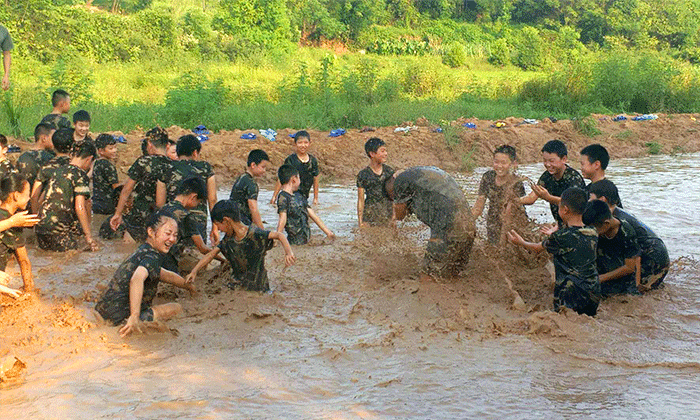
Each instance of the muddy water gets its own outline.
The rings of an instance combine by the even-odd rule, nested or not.
[[[70,308],[85,309],[133,246],[112,243],[99,254],[80,253],[59,257],[31,249],[37,285],[43,288],[44,299],[13,319],[17,325],[33,325],[27,334],[10,325],[3,326],[0,350],[6,348],[29,365],[23,382],[0,390],[0,418],[332,418],[336,419],[455,418],[699,418],[700,377],[700,268],[697,263],[700,235],[693,221],[691,203],[700,202],[700,192],[694,184],[700,155],[615,161],[608,175],[618,184],[626,208],[653,227],[665,240],[676,263],[664,289],[642,297],[614,298],[603,303],[596,319],[546,311],[552,292],[523,294],[533,308],[527,314],[508,309],[508,300],[497,296],[502,286],[486,266],[494,260],[480,261],[476,251],[468,275],[458,283],[422,284],[415,277],[425,231],[412,221],[403,228],[411,233],[393,238],[388,231],[360,237],[353,234],[355,190],[347,186],[325,186],[317,212],[340,237],[335,243],[295,248],[299,265],[283,271],[278,247],[267,256],[273,293],[261,295],[222,288],[215,266],[199,280],[200,295],[190,298],[165,288],[163,300],[179,299],[185,309],[183,316],[169,323],[170,332],[154,332],[121,340],[113,327],[81,328],[81,315]],[[527,289],[529,270],[516,266],[500,266],[519,288]],[[274,209],[265,204],[272,193],[264,190],[260,196],[263,219],[275,223]],[[548,221],[549,207],[539,204],[528,209],[530,216]],[[50,296],[73,298],[69,309],[59,311]],[[537,165],[522,167],[519,172],[536,179],[543,169]],[[483,169],[464,181],[465,191],[474,191]]]

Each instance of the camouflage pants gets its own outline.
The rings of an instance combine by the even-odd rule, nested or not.
[[[656,246],[644,251],[641,256],[641,284],[652,289],[656,289],[660,287],[670,268],[670,261],[668,253],[662,242]]]
[[[566,307],[580,314],[585,314],[591,316],[596,315],[600,299],[590,293],[577,285],[576,279],[572,276],[568,276],[561,282],[557,282],[554,291],[554,310],[558,312],[561,307]]]

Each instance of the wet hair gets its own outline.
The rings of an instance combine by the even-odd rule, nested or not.
[[[51,124],[45,123],[40,123],[35,127],[34,132],[34,137],[36,142],[38,142],[41,136],[46,136],[51,134],[51,133],[54,129]]]
[[[371,138],[365,143],[364,148],[366,153],[368,157],[370,157],[370,153],[376,153],[380,147],[385,146],[385,142],[381,139],[376,137],[372,137],[374,138]]]
[[[169,140],[167,132],[163,128],[159,127],[155,127],[145,133],[145,139],[151,143],[155,147],[159,149],[163,149],[167,147]]]
[[[0,201],[4,202],[8,199],[9,195],[15,192],[22,192],[24,189],[27,182],[26,178],[22,175],[17,172],[10,172],[9,174],[0,180]]]
[[[201,151],[202,146],[200,141],[196,136],[192,134],[188,134],[180,137],[177,143],[176,151],[178,156],[184,156],[191,157],[195,151]]]
[[[516,149],[512,146],[508,145],[502,145],[498,147],[494,150],[494,155],[498,153],[504,154],[508,156],[511,161],[512,162],[516,161],[517,157],[516,153]]]
[[[541,150],[542,153],[546,153],[555,154],[562,158],[568,155],[568,151],[566,145],[560,140],[551,140],[546,143]]]
[[[593,144],[585,147],[581,150],[580,154],[587,157],[588,161],[592,164],[599,160],[601,169],[605,170],[609,163],[609,154],[605,147],[599,144]]]
[[[74,124],[78,122],[86,122],[90,123],[91,119],[90,115],[87,111],[83,110],[79,110],[73,114],[73,122]]]
[[[207,196],[207,188],[205,182],[201,178],[197,177],[190,177],[183,180],[179,185],[176,191],[176,195],[188,195],[192,193],[196,193],[198,200],[205,200]]]
[[[8,141],[6,136],[2,134],[0,134],[0,147],[2,147],[3,148],[8,146]]]
[[[294,166],[287,164],[283,164],[285,165],[280,166],[278,170],[278,178],[281,184],[286,184],[290,181],[292,177],[299,174],[299,171]]]
[[[605,197],[608,204],[613,205],[620,206],[620,201],[619,192],[615,184],[611,181],[607,179],[604,179],[590,184],[589,183],[588,190],[590,194],[594,194],[599,199]]]
[[[239,208],[238,203],[232,200],[221,200],[216,203],[213,207],[210,214],[212,222],[222,222],[225,216],[236,222],[240,222],[240,212]]]
[[[151,229],[155,232],[170,219],[177,223],[175,219],[172,214],[166,211],[159,210],[154,212],[146,218],[145,225],[146,229]]]
[[[253,149],[248,155],[247,162],[247,166],[250,166],[253,162],[257,165],[264,161],[269,161],[269,157],[267,153],[263,150],[259,149]]]
[[[300,138],[305,138],[309,140],[310,142],[310,136],[308,132],[304,130],[302,130],[295,133],[294,138],[295,145]]]
[[[52,98],[52,106],[54,107],[58,106],[61,102],[70,98],[70,95],[64,90],[60,89],[53,91]]]
[[[116,144],[116,139],[111,134],[103,133],[97,136],[95,140],[95,145],[97,149],[103,149],[110,145]]]
[[[91,141],[80,141],[82,142],[75,143],[72,148],[71,152],[71,156],[77,158],[82,158],[93,157],[93,161],[97,156],[97,150],[95,144]]]
[[[590,226],[601,226],[607,220],[612,219],[612,215],[609,206],[604,202],[600,200],[591,200],[586,206],[582,215],[582,220],[585,225]]]
[[[52,142],[55,150],[59,153],[68,153],[71,151],[74,141],[74,129],[70,128],[60,128],[56,130],[52,136]]]
[[[588,201],[589,195],[587,192],[580,188],[576,187],[570,187],[565,190],[561,195],[560,208],[565,206],[575,214],[583,214],[583,213]]]
[[[147,139],[143,139],[141,142],[141,147],[142,155],[145,156],[149,155],[148,150],[148,141]]]

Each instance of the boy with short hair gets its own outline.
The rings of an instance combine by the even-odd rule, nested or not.
[[[69,164],[57,167],[53,176],[49,179],[45,198],[39,210],[38,216],[41,220],[35,227],[38,245],[41,249],[61,252],[78,248],[80,239],[84,237],[91,251],[98,250],[98,245],[93,239],[91,234],[89,201],[90,195],[88,172],[96,155],[96,148],[92,142],[82,142],[73,148]]]
[[[128,178],[123,186],[115,212],[110,221],[111,229],[116,231],[123,221],[127,231],[134,240],[141,242],[146,241],[147,233],[145,222],[149,215],[157,209],[156,202],[156,191],[157,181],[165,182],[165,174],[169,172],[172,161],[165,155],[168,142],[168,135],[166,131],[158,126],[146,132],[147,147],[149,154],[138,158],[128,170]],[[124,214],[127,202],[133,191],[133,205],[128,214]]]
[[[634,216],[618,207],[619,201],[619,194],[617,188],[613,182],[608,179],[604,179],[588,186],[591,199],[597,199],[607,203],[613,216],[619,220],[628,222],[634,229],[641,252],[640,283],[638,287],[640,291],[645,291],[659,288],[670,269],[670,260],[668,251],[662,239],[655,234],[653,230]]]
[[[238,203],[232,200],[221,200],[213,208],[211,214],[212,223],[216,224],[218,229],[225,234],[221,242],[195,266],[185,280],[193,283],[199,270],[206,266],[220,251],[229,262],[233,281],[226,285],[231,288],[239,285],[248,290],[264,292],[269,291],[269,283],[265,263],[265,255],[273,246],[273,240],[279,240],[285,250],[285,265],[290,267],[295,261],[295,257],[287,239],[282,233],[263,230],[252,224],[248,226],[241,222]]]
[[[600,200],[592,200],[588,204],[583,215],[583,222],[596,228],[599,238],[597,252],[597,266],[600,277],[602,295],[606,297],[617,294],[639,294],[639,285],[641,285],[641,250],[637,242],[636,233],[633,227],[627,222],[613,217],[609,207],[606,203]]]
[[[278,179],[282,186],[277,199],[277,204],[279,219],[277,230],[280,234],[284,229],[287,234],[287,238],[290,244],[301,245],[308,243],[310,236],[309,218],[314,221],[325,234],[331,239],[335,238],[333,232],[329,230],[308,204],[308,202],[301,193],[298,192],[300,181],[299,173],[295,167],[285,164],[278,169]]]
[[[288,164],[293,166],[298,170],[301,181],[301,185],[298,191],[308,200],[311,187],[313,186],[314,190],[313,206],[318,204],[319,186],[319,175],[320,173],[318,161],[312,154],[308,153],[311,141],[310,135],[307,131],[301,130],[294,135],[294,139],[296,152],[288,156],[285,160],[283,164]],[[274,204],[278,193],[282,185],[278,183],[273,194],[270,204]]]
[[[260,149],[255,149],[250,152],[247,159],[247,166],[246,171],[235,180],[230,195],[230,200],[234,201],[239,204],[240,218],[241,223],[248,225],[253,223],[263,230],[262,218],[259,213],[257,200],[259,189],[257,184],[254,178],[263,176],[269,163],[269,157],[266,152]]]
[[[62,128],[53,132],[52,141],[56,155],[49,162],[42,166],[35,180],[32,188],[31,203],[32,209],[39,209],[41,205],[42,197],[47,187],[57,168],[69,164],[71,160],[70,152],[73,147],[73,128]]]
[[[190,177],[180,182],[174,199],[163,206],[159,211],[170,216],[177,221],[178,229],[178,239],[177,243],[173,245],[163,259],[163,267],[178,274],[183,254],[188,247],[196,247],[204,256],[212,250],[206,246],[200,233],[198,223],[194,215],[191,210],[197,207],[201,201],[206,200],[206,185],[203,180],[197,177]],[[222,257],[216,256],[221,262],[226,260]],[[187,267],[183,267],[183,271],[188,271]]]
[[[71,124],[68,118],[64,117],[63,114],[67,114],[70,110],[70,95],[65,90],[59,89],[52,93],[52,103],[53,109],[51,113],[43,117],[40,123],[46,123],[52,125],[54,129],[65,128],[71,128]]]
[[[586,227],[582,219],[587,202],[587,194],[584,190],[577,187],[571,187],[562,192],[557,210],[563,222],[563,227],[552,234],[541,243],[526,242],[515,230],[508,231],[507,236],[508,240],[514,244],[536,252],[546,251],[551,254],[555,269],[554,310],[558,311],[563,307],[567,307],[581,314],[592,316],[596,315],[598,306],[601,299],[601,288],[596,267],[596,252],[598,240],[598,235],[595,229]]]
[[[385,142],[377,137],[369,139],[365,144],[365,151],[370,160],[369,165],[358,173],[356,183],[358,191],[357,207],[358,227],[364,227],[374,225],[386,225],[391,222],[393,211],[392,201],[387,195],[384,186],[387,180],[393,176],[395,172],[393,168],[385,164],[388,154]]]
[[[93,212],[97,214],[110,215],[114,213],[118,199],[121,185],[119,182],[117,170],[114,163],[117,157],[117,143],[115,138],[111,134],[101,133],[95,140],[95,144],[99,158],[95,162],[93,166]]]
[[[4,178],[11,173],[16,171],[10,160],[8,159],[7,154],[9,149],[7,137],[1,134],[0,135],[0,180]]]
[[[35,145],[35,149],[27,151],[21,154],[17,161],[17,168],[20,174],[24,176],[32,187],[40,169],[44,165],[54,158],[55,154],[53,148],[52,136],[55,130],[49,124],[41,123],[36,126],[34,131]]]
[[[544,164],[546,170],[539,179],[536,185],[531,183],[532,192],[528,195],[520,198],[520,202],[525,205],[532,205],[539,197],[550,203],[550,208],[558,227],[561,228],[563,223],[558,211],[560,196],[564,190],[573,187],[585,189],[585,183],[581,175],[574,169],[568,165],[568,152],[565,144],[559,140],[551,140],[545,144],[541,150]]]
[[[83,110],[79,110],[73,114],[74,134],[74,139],[75,143],[86,140],[92,140],[88,134],[90,129],[91,119],[90,115],[87,111]]]

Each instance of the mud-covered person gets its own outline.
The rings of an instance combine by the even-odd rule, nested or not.
[[[32,188],[35,180],[42,166],[49,162],[55,155],[52,139],[52,136],[55,130],[50,124],[41,123],[36,126],[34,131],[35,149],[24,152],[20,155],[17,161],[17,168],[20,174],[23,175],[30,185],[30,189]]]
[[[157,181],[165,182],[165,175],[170,171],[172,160],[165,155],[169,140],[167,132],[158,126],[147,132],[145,137],[148,154],[141,156],[132,164],[127,173],[128,177],[122,189],[114,214],[110,220],[111,229],[116,232],[120,225],[124,223],[126,230],[134,241],[142,242],[147,239],[146,220],[157,208],[156,201]],[[133,204],[129,212],[125,214],[126,206],[133,192]]]
[[[314,196],[312,204],[317,206],[319,194],[319,177],[320,173],[319,164],[317,158],[308,152],[311,144],[310,134],[306,131],[302,130],[294,134],[295,149],[295,153],[290,154],[282,164],[288,164],[294,167],[298,170],[301,181],[299,191],[308,202],[312,185],[314,190]],[[269,204],[275,204],[277,195],[281,188],[281,184],[277,183],[275,190]]]
[[[572,187],[562,192],[558,209],[558,213],[564,224],[562,228],[554,232],[541,243],[526,242],[514,229],[506,233],[508,240],[514,244],[536,252],[546,251],[552,255],[552,259],[555,269],[554,310],[559,311],[563,306],[575,311],[580,314],[595,316],[601,299],[601,287],[596,265],[596,252],[598,241],[598,234],[594,228],[585,226],[583,219],[583,213],[587,205],[588,193],[578,187]]]
[[[14,166],[10,160],[7,155],[9,148],[8,140],[5,135],[0,134],[0,179],[3,179],[11,173],[16,171]]]
[[[194,176],[200,178],[206,185],[206,196],[192,212],[198,224],[200,235],[206,244],[207,238],[207,227],[208,213],[217,201],[217,193],[216,178],[211,164],[201,159],[202,144],[195,135],[186,135],[179,138],[176,147],[178,160],[172,162],[171,169],[166,175],[166,183],[158,181],[156,192],[156,205],[161,208],[165,203],[174,199],[178,188],[183,180]],[[218,242],[218,234],[215,228],[212,228],[211,237],[213,243]]]
[[[154,212],[146,221],[147,240],[118,267],[113,277],[95,307],[96,312],[105,320],[116,326],[126,322],[118,331],[123,337],[135,331],[140,331],[142,322],[165,321],[177,315],[182,309],[179,303],[169,303],[157,305],[152,304],[160,281],[166,282],[194,293],[194,286],[177,274],[162,267],[162,258],[177,241],[177,224],[175,220],[160,212]]]
[[[71,102],[69,93],[59,88],[52,93],[52,112],[42,118],[41,123],[47,123],[56,129],[65,128],[71,128],[71,123],[69,119],[64,116],[64,114],[68,114],[71,106]]]
[[[281,233],[286,230],[288,242],[294,245],[303,245],[308,243],[311,233],[309,219],[313,220],[326,235],[331,239],[335,238],[334,233],[329,229],[325,225],[308,203],[307,199],[298,191],[300,183],[300,177],[296,168],[287,164],[283,164],[278,170],[278,179],[282,186],[277,198],[277,207],[279,218],[277,232]]]
[[[389,179],[385,185],[387,193],[393,200],[393,209],[396,220],[402,220],[412,212],[422,222],[430,227],[431,235],[427,245],[421,278],[425,280],[430,277],[447,278],[456,278],[466,266],[468,262],[475,235],[474,225],[470,207],[460,187],[451,176],[439,168],[423,166],[410,168]]]
[[[88,173],[96,156],[96,149],[93,143],[85,141],[74,146],[71,152],[69,164],[60,166],[55,171],[48,183],[44,200],[41,203],[38,214],[40,221],[35,227],[38,246],[44,250],[63,252],[74,249],[78,249],[83,246],[82,241],[86,242],[89,250],[95,251],[99,248],[97,242],[93,239],[91,229],[91,218],[90,189]]]
[[[387,225],[392,221],[393,213],[393,202],[388,196],[384,187],[387,180],[394,176],[395,170],[390,166],[386,164],[388,153],[385,142],[377,137],[369,139],[365,144],[364,148],[370,164],[358,173],[356,183],[358,195],[357,202],[357,215],[359,227]]]
[[[206,184],[201,178],[194,176],[181,181],[174,199],[163,206],[159,211],[173,218],[178,224],[178,240],[164,257],[163,267],[174,272],[189,271],[194,264],[188,264],[182,259],[185,253],[190,254],[194,247],[202,254],[206,255],[212,250],[205,245],[201,234],[200,227],[193,210],[197,208],[201,202],[206,200]],[[223,257],[218,257],[221,261],[225,261]],[[195,261],[199,261],[200,255]]]
[[[640,283],[637,288],[641,291],[660,288],[670,268],[670,258],[666,247],[662,239],[648,226],[631,214],[618,207],[620,201],[618,189],[613,182],[606,178],[588,186],[591,200],[597,199],[607,203],[614,217],[629,224],[634,228],[641,253],[640,270]]]
[[[43,199],[50,181],[58,168],[69,164],[71,159],[70,153],[74,145],[72,128],[61,128],[53,132],[52,139],[55,155],[52,159],[41,167],[36,177],[32,187],[31,204],[31,208],[39,210]]]
[[[526,194],[522,181],[513,173],[517,167],[517,157],[515,148],[508,145],[501,145],[494,151],[493,160],[493,169],[483,174],[479,187],[477,199],[472,209],[472,215],[476,218],[482,215],[487,199],[489,204],[486,220],[488,242],[493,245],[498,244],[502,237],[502,226],[513,218],[515,212],[523,213],[525,209],[519,204],[514,207],[513,202]]]
[[[250,291],[265,292],[269,290],[269,282],[265,262],[266,252],[273,247],[273,240],[278,240],[283,246],[285,253],[285,265],[290,267],[295,261],[295,256],[284,234],[263,230],[253,224],[247,225],[241,222],[238,202],[231,200],[223,200],[216,203],[211,213],[212,222],[225,236],[217,246],[198,263],[187,277],[187,281],[194,282],[198,271],[205,267],[221,252],[229,263],[231,280],[226,286],[233,289],[239,286]]]
[[[551,212],[556,222],[556,228],[563,227],[562,220],[559,214],[558,209],[560,201],[560,197],[564,190],[573,187],[585,189],[585,182],[580,173],[568,165],[568,151],[566,146],[561,140],[551,140],[546,143],[541,150],[544,165],[546,170],[541,176],[536,184],[531,184],[532,192],[525,197],[521,197],[520,202],[525,205],[532,205],[539,197],[550,203]]]
[[[8,287],[9,276],[5,272],[7,263],[11,256],[15,257],[18,263],[23,281],[24,292],[30,292],[34,286],[30,263],[22,234],[22,228],[34,226],[40,219],[24,210],[30,199],[30,186],[23,176],[15,172],[0,179],[0,292],[16,297],[20,296],[20,291]]]
[[[229,199],[238,203],[240,215],[240,221],[246,225],[254,224],[263,230],[262,220],[259,212],[258,199],[259,188],[255,179],[263,176],[269,163],[269,157],[266,152],[260,149],[255,149],[250,152],[247,158],[247,164],[246,171],[242,174],[234,181]]]

